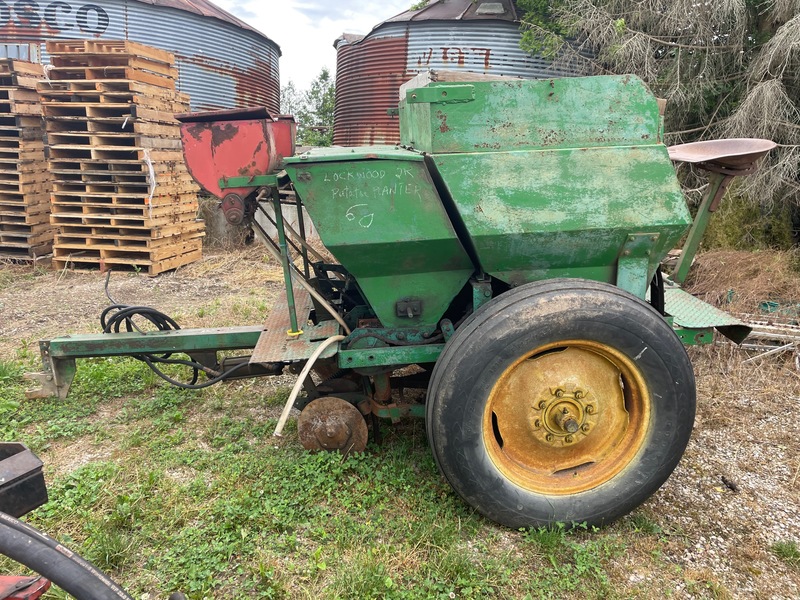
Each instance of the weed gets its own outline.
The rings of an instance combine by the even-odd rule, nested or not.
[[[631,529],[636,533],[652,535],[660,535],[663,531],[660,525],[643,512],[638,510],[628,516],[626,520]]]
[[[797,568],[800,567],[800,548],[795,541],[778,541],[771,545],[770,549],[774,555],[790,566]]]
[[[282,407],[286,402],[291,392],[291,388],[287,387],[278,387],[274,392],[266,397],[264,401],[266,406],[271,407]]]
[[[555,527],[529,530],[523,533],[524,539],[531,544],[547,565],[533,580],[533,585],[529,592],[534,596],[548,597],[555,589],[565,592],[587,594],[591,597],[606,597],[610,589],[610,581],[606,568],[610,561],[624,551],[624,545],[614,537],[601,535],[594,528],[589,532],[585,524],[573,524],[569,529],[564,523],[557,523]]]
[[[96,400],[114,398],[143,391],[153,384],[153,374],[142,362],[129,358],[112,358],[93,359],[82,361],[70,393],[72,397],[88,398]]]
[[[22,370],[19,364],[15,362],[0,360],[0,384],[7,385],[11,383],[17,383],[20,381],[22,374]]]
[[[131,557],[135,546],[133,539],[124,531],[101,524],[91,524],[88,528],[88,537],[85,545],[88,549],[86,557],[100,568],[106,570],[114,570],[124,567]]]
[[[696,571],[688,572],[686,578],[686,591],[693,595],[700,595],[709,597],[715,600],[731,600],[733,596],[731,594],[723,584],[719,582],[711,572],[707,570]]]

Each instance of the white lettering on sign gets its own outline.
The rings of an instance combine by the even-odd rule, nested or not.
[[[101,7],[95,4],[74,4],[61,0],[56,0],[52,2],[38,2],[34,0],[0,0],[0,32],[3,28],[28,29],[38,29],[44,27],[61,32],[75,30],[85,34],[100,35],[107,31],[110,21],[108,13]]]
[[[346,200],[356,202],[350,205],[344,215],[347,221],[352,222],[363,228],[369,228],[375,220],[375,210],[370,207],[370,202],[389,197],[393,203],[396,197],[413,198],[422,200],[422,188],[416,183],[414,172],[411,168],[403,166],[389,169],[369,169],[353,171],[342,169],[323,171],[323,182],[330,184],[329,189],[332,200]]]

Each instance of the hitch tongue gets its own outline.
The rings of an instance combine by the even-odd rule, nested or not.
[[[62,400],[66,399],[76,372],[75,358],[55,358],[50,355],[50,341],[40,341],[39,344],[43,367],[43,371],[36,373],[25,373],[24,378],[38,383],[40,387],[26,390],[24,395],[29,399],[43,399],[55,396]]]

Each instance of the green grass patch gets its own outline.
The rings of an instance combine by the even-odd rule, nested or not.
[[[772,544],[771,549],[772,553],[789,566],[796,568],[800,568],[800,548],[795,541],[779,541]]]
[[[24,402],[20,363],[3,368],[9,405],[1,422],[7,436],[30,444],[48,464],[49,452],[69,452],[69,468],[47,477],[51,501],[28,516],[29,521],[88,558],[123,584],[134,597],[163,597],[180,589],[192,600],[207,598],[381,598],[392,599],[626,597],[612,570],[627,548],[623,535],[654,534],[653,544],[660,544],[657,525],[645,517],[635,517],[603,532],[563,528],[517,532],[498,527],[477,514],[442,480],[429,450],[423,421],[407,420],[395,426],[383,424],[384,444],[354,456],[305,452],[296,440],[294,419],[289,422],[283,439],[272,438],[276,416],[289,391],[260,382],[236,382],[197,392],[163,385],[136,360],[101,359],[80,362],[73,392],[67,400]]]

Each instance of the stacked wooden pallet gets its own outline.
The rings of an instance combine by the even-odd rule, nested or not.
[[[52,223],[58,227],[53,250],[53,264],[58,268],[133,268],[154,275],[200,259],[204,224],[196,219],[198,188],[185,167],[180,145],[179,126],[172,115],[189,110],[187,95],[176,92],[174,58],[169,52],[126,41],[79,41],[53,41],[46,43],[51,63],[47,72],[48,80],[38,84],[46,121],[51,173],[54,177],[52,200]]]
[[[44,126],[39,98],[36,89],[36,81],[42,78],[43,70],[41,65],[10,59],[0,59],[0,258],[34,259],[51,251],[53,236],[53,229],[50,224],[50,196],[51,184],[46,162],[44,144]]]

